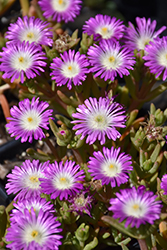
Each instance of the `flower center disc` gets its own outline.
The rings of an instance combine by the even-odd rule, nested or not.
[[[106,128],[107,124],[107,120],[105,116],[100,114],[96,114],[93,118],[91,123],[91,127],[94,129],[104,130]]]
[[[70,2],[69,0],[52,0],[51,3],[54,10],[58,12],[62,12],[67,10],[69,6]]]

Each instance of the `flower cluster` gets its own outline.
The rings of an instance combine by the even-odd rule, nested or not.
[[[3,102],[3,87],[0,86],[0,101],[7,121],[6,128],[9,135],[22,143],[34,141],[33,148],[27,150],[23,162],[15,166],[7,176],[6,192],[9,196],[13,195],[14,204],[0,213],[2,224],[2,243],[9,249],[27,250],[34,249],[50,250],[57,249],[62,245],[62,249],[103,249],[105,244],[117,244],[126,250],[129,238],[142,239],[142,244],[149,244],[148,249],[154,249],[157,238],[157,249],[165,249],[164,244],[166,237],[164,231],[161,227],[161,223],[167,223],[163,219],[167,210],[166,202],[167,188],[167,172],[165,167],[167,156],[165,149],[165,141],[167,137],[167,108],[162,111],[151,104],[148,117],[141,117],[139,110],[148,102],[155,99],[158,95],[167,89],[167,85],[165,81],[167,77],[167,37],[159,37],[166,27],[161,27],[156,32],[156,20],[136,17],[136,28],[130,21],[127,26],[119,19],[106,15],[98,14],[86,21],[82,28],[83,32],[82,39],[78,38],[78,30],[70,34],[65,30],[68,22],[74,20],[80,12],[82,4],[82,0],[40,0],[32,3],[36,16],[26,15],[17,19],[15,23],[10,24],[4,36],[5,45],[0,53],[1,84],[8,88],[16,98],[17,103],[9,109]],[[10,226],[6,219],[6,213],[10,220]]]

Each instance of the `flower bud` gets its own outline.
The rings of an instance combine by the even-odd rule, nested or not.
[[[89,235],[89,226],[87,225],[84,224],[86,223],[82,223],[76,231],[75,234],[76,237],[79,241],[84,242],[88,239]]]

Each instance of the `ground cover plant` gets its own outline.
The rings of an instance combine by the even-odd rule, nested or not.
[[[88,19],[82,27],[82,36],[78,37],[78,30],[71,32],[66,28],[69,22],[75,22],[75,18],[79,16],[83,4],[81,0],[58,0],[50,1],[46,0],[32,1],[30,6],[26,0],[20,1],[22,8],[22,16],[10,24],[2,36],[3,42],[0,54],[0,73],[1,77],[0,90],[1,105],[6,119],[6,131],[13,138],[21,143],[39,141],[47,145],[50,150],[48,153],[38,148],[31,147],[26,150],[27,157],[20,166],[15,166],[7,175],[6,193],[13,196],[13,201],[6,207],[0,205],[0,249],[46,249],[70,249],[74,250],[107,249],[135,249],[133,242],[137,243],[141,250],[156,250],[167,249],[167,168],[166,164],[167,156],[166,146],[167,134],[167,108],[162,110],[154,104],[155,98],[160,97],[167,88],[167,37],[163,36],[164,26],[157,29],[155,20],[143,17],[136,17],[136,23],[125,23],[120,19],[114,16],[98,14]],[[16,93],[19,101],[9,109],[7,101],[3,93],[7,89]],[[146,103],[151,104],[147,114],[142,116],[141,110]]]

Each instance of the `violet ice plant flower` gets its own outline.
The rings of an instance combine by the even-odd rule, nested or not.
[[[151,73],[155,74],[156,79],[157,78],[162,74],[162,80],[165,81],[167,77],[167,37],[162,37],[164,38],[160,38],[154,39],[154,41],[149,43],[145,48],[146,53],[144,57],[143,55],[143,59],[147,62],[143,63],[145,64],[145,66],[149,67]]]
[[[86,74],[89,73],[89,68],[88,70],[89,63],[85,55],[81,55],[79,51],[75,53],[75,51],[73,50],[69,50],[68,52],[66,51],[62,54],[60,54],[61,58],[56,57],[51,64],[50,68],[54,70],[49,74],[52,76],[51,79],[56,81],[56,85],[59,86],[66,85],[66,83],[69,90],[72,88],[72,82],[75,86],[83,84],[81,83],[87,78]]]
[[[45,18],[49,18],[52,17],[52,20],[55,21],[59,22],[63,21],[66,23],[70,21],[74,21],[75,18],[80,12],[82,1],[80,0],[41,0],[37,2],[40,6],[42,11]]]
[[[147,21],[145,17],[141,18],[140,17],[136,17],[136,23],[137,25],[136,30],[134,26],[131,22],[128,22],[129,26],[130,27],[126,27],[124,38],[125,38],[125,44],[130,50],[134,50],[137,49],[138,51],[141,50],[145,50],[145,46],[151,41],[159,36],[166,28],[166,26],[162,26],[159,30],[155,31],[157,22],[154,19],[151,23],[151,19],[149,18],[148,17]]]
[[[69,209],[72,211],[76,212],[80,215],[83,215],[85,213],[89,215],[91,218],[91,214],[90,211],[92,207],[92,202],[94,201],[93,194],[92,196],[89,192],[89,190],[81,190],[81,191],[77,193],[73,196],[68,199],[69,204],[70,202]]]
[[[119,218],[119,222],[126,220],[125,225],[126,228],[127,226],[139,228],[141,226],[140,225],[148,223],[150,224],[154,224],[154,221],[160,218],[161,210],[162,204],[161,206],[161,201],[156,200],[157,196],[152,191],[146,190],[145,186],[140,186],[136,189],[133,185],[133,188],[120,190],[120,193],[116,193],[116,198],[114,198],[110,199],[111,208],[109,206],[109,210],[113,212],[113,216],[114,220]]]
[[[104,98],[100,97],[98,101],[96,98],[89,97],[91,98],[85,100],[84,104],[78,106],[77,111],[77,112],[72,114],[72,115],[76,119],[70,123],[73,123],[77,125],[74,125],[73,130],[76,130],[75,134],[77,135],[81,135],[80,139],[82,140],[84,137],[88,137],[86,139],[86,143],[92,144],[97,140],[99,140],[101,145],[105,143],[105,136],[109,139],[115,140],[121,136],[121,135],[117,130],[116,128],[123,128],[125,127],[126,115],[124,115],[125,111],[122,106],[118,103],[114,102],[111,102],[109,98]]]
[[[16,136],[16,140],[20,138],[22,143],[27,141],[32,142],[33,140],[33,136],[37,141],[37,139],[42,140],[40,139],[45,138],[45,135],[42,129],[44,129],[48,130],[49,118],[52,118],[51,117],[53,110],[49,109],[47,109],[49,105],[48,103],[43,101],[39,101],[39,97],[36,100],[34,96],[31,101],[28,98],[23,100],[18,103],[19,107],[15,106],[14,106],[10,109],[11,117],[8,118],[9,122],[6,126],[11,137]]]
[[[63,198],[67,200],[69,196],[73,195],[83,188],[83,184],[79,182],[85,181],[84,180],[84,176],[85,178],[84,171],[80,170],[80,166],[79,165],[75,165],[75,162],[67,160],[63,165],[63,161],[62,161],[58,163],[56,161],[53,163],[48,165],[48,166],[44,171],[45,178],[40,178],[41,184],[42,192],[46,194],[51,194],[51,199],[54,199],[58,197],[59,197],[61,201]]]
[[[6,247],[12,250],[23,250],[21,249],[28,250],[44,250],[48,249],[49,250],[54,250],[52,249],[58,250],[60,245],[62,244],[60,240],[63,237],[59,234],[62,230],[62,229],[58,227],[61,225],[51,213],[47,212],[44,212],[41,208],[37,216],[32,206],[31,210],[29,211],[26,207],[23,214],[21,211],[15,215],[15,219],[14,222],[11,222],[10,226],[7,230],[7,233],[5,237],[8,242],[10,242]]]
[[[84,22],[87,24],[83,25],[83,29],[84,33],[87,33],[90,37],[93,33],[93,36],[95,41],[105,39],[111,39],[115,41],[120,39],[123,35],[123,32],[125,27],[122,23],[124,22],[122,21],[118,19],[118,20],[114,17],[111,18],[111,17],[107,15],[98,14],[94,17],[91,17],[88,21]]]
[[[107,184],[105,185],[111,184],[111,187],[119,186],[122,184],[127,182],[129,178],[128,173],[134,169],[131,165],[132,164],[131,157],[123,152],[124,153],[120,153],[120,147],[117,149],[113,147],[110,149],[103,147],[103,152],[98,151],[93,153],[93,157],[89,157],[88,166],[88,171],[95,181],[96,180],[100,180],[102,181],[102,185]]]
[[[11,216],[10,220],[13,221],[18,217],[16,215],[20,213],[20,210],[23,214],[26,207],[30,212],[32,206],[37,216],[42,208],[43,212],[51,212],[49,213],[55,212],[53,205],[50,201],[46,201],[46,199],[42,198],[39,196],[33,196],[28,199],[25,199],[17,201],[17,203],[13,203],[14,209],[12,209],[12,212],[10,216]]]
[[[129,70],[133,70],[133,67],[132,67],[135,63],[134,57],[132,51],[131,52],[128,48],[124,48],[118,43],[120,42],[114,42],[110,40],[102,40],[99,45],[94,44],[94,46],[91,46],[88,50],[87,55],[88,53],[88,58],[91,65],[90,71],[96,74],[93,76],[96,77],[100,76],[100,78],[104,78],[105,81],[108,80],[114,81],[118,74],[121,78],[125,75],[129,75],[130,74]]]
[[[13,43],[21,42],[25,41],[30,43],[35,42],[35,44],[52,46],[53,41],[52,39],[53,35],[52,31],[50,31],[48,22],[45,22],[38,18],[25,16],[21,20],[20,16],[16,22],[17,23],[11,23],[9,27],[5,37],[6,38],[10,41],[7,42],[7,44],[12,42]]]
[[[163,175],[163,176],[161,180],[161,189],[165,190],[164,191],[164,195],[167,195],[167,174]]]
[[[45,178],[45,176],[43,172],[46,167],[47,167],[49,163],[48,162],[40,163],[39,160],[33,160],[32,162],[29,160],[24,160],[26,161],[22,163],[21,167],[15,166],[13,170],[12,168],[12,173],[7,174],[8,182],[6,185],[7,194],[17,194],[14,199],[16,202],[17,198],[19,200],[30,199],[33,197],[41,196],[40,195],[42,192],[41,191],[40,181],[39,178]]]
[[[40,72],[44,72],[43,66],[44,68],[47,64],[44,60],[46,59],[45,54],[42,50],[40,46],[35,45],[35,42],[31,43],[23,41],[22,44],[19,40],[17,43],[11,43],[6,45],[6,47],[3,47],[3,52],[0,52],[0,71],[5,72],[2,76],[4,78],[11,78],[11,82],[12,82],[20,77],[21,84],[22,83],[24,82],[25,75],[28,79],[33,78],[40,74]]]

